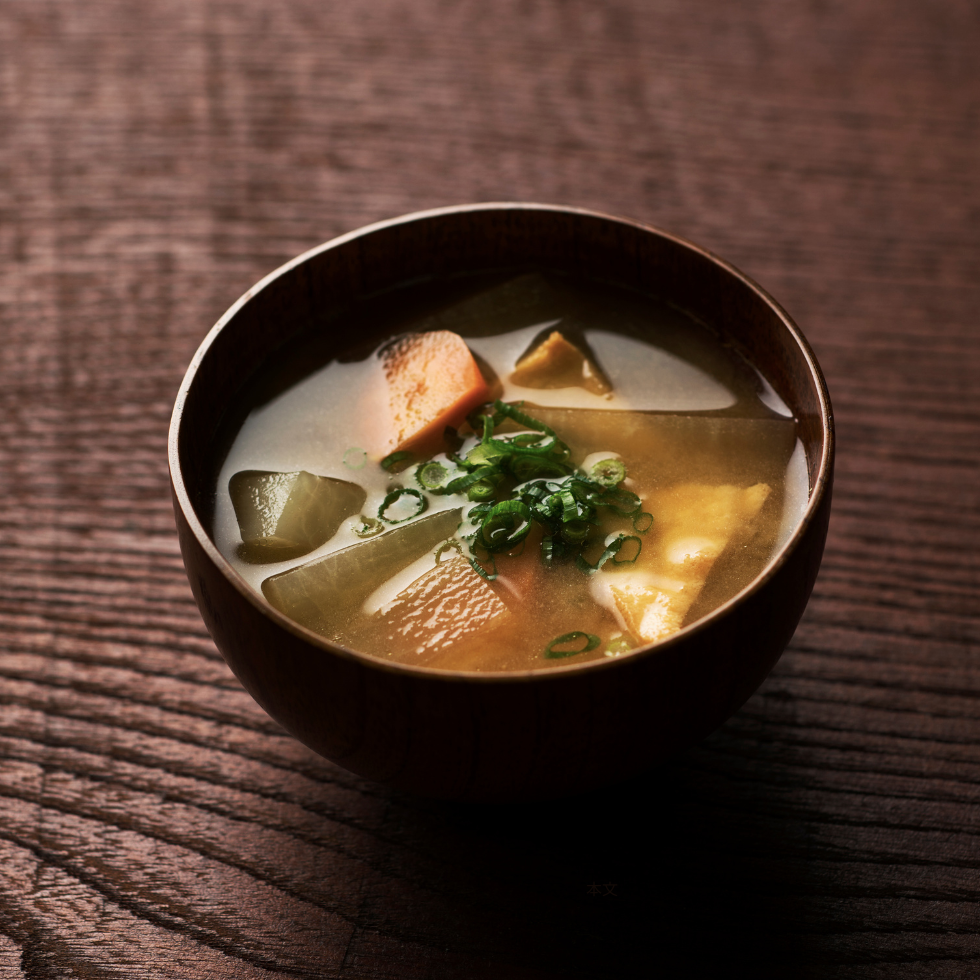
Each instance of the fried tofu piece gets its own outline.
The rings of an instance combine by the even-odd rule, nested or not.
[[[626,569],[605,570],[593,578],[594,599],[614,612],[626,630],[645,643],[663,639],[681,628],[717,560],[727,549],[745,542],[755,533],[759,514],[771,491],[769,485],[761,483],[745,488],[728,485],[717,486],[686,484],[653,493],[642,504],[654,517],[654,528],[644,542],[636,563]]]
[[[623,577],[624,581],[608,585],[608,591],[619,614],[629,632],[644,642],[652,642],[663,638],[679,630],[692,603],[699,583],[694,583],[694,588],[684,594],[689,584],[681,580],[671,580],[663,577],[640,573]]]
[[[529,353],[518,361],[509,379],[511,383],[524,387],[542,389],[580,387],[596,395],[607,394],[613,387],[594,361],[557,331],[553,332]]]

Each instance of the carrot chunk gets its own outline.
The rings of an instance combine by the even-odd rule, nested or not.
[[[388,450],[408,450],[424,455],[438,451],[442,446],[444,430],[448,426],[458,428],[471,410],[489,399],[489,389],[472,354],[461,337],[449,331],[435,331],[403,336],[380,353],[386,382],[390,421],[388,433]]]

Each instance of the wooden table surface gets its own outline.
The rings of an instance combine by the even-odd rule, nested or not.
[[[0,25],[0,978],[490,978],[722,976],[936,978],[979,976],[980,742],[980,9],[973,0],[610,0],[362,0],[352,3],[299,0],[2,0]],[[664,768],[590,797],[537,806],[487,808],[438,804],[395,794],[320,759],[281,731],[242,690],[206,635],[183,574],[169,500],[166,439],[172,400],[195,347],[222,311],[261,275],[314,244],[368,222],[423,208],[479,200],[532,200],[592,207],[655,224],[711,248],[757,279],[791,311],[811,340],[828,376],[840,428],[835,507],[824,566],[798,634],[764,686],[721,730]]]

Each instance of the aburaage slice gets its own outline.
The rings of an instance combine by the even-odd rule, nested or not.
[[[681,628],[717,560],[726,550],[748,540],[755,532],[757,517],[770,493],[770,486],[761,483],[745,488],[728,485],[712,486],[684,484],[651,493],[644,501],[644,508],[656,515],[655,523],[634,565],[619,570],[609,566],[592,578],[592,592],[595,599],[615,614],[625,629],[642,642],[653,642],[667,637]]]

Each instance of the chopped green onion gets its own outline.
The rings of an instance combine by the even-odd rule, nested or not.
[[[556,638],[548,644],[544,652],[544,658],[555,659],[568,657],[594,650],[601,642],[599,637],[582,631],[572,631]],[[556,649],[571,644],[578,645],[584,640],[584,645],[574,646],[570,649]]]
[[[380,533],[384,530],[384,526],[382,522],[375,518],[361,515],[360,519],[363,524],[359,527],[352,527],[354,534],[361,538],[367,538],[372,537]]]
[[[483,479],[496,474],[496,469],[491,466],[484,466],[458,477],[449,482],[446,487],[446,493],[451,494],[461,493],[469,488],[469,487]]]
[[[559,461],[530,455],[526,453],[514,453],[509,462],[510,469],[516,479],[520,482],[538,478],[561,477],[567,475],[569,467]]]
[[[527,448],[536,446],[540,443],[543,436],[538,434],[530,433],[516,435],[513,440],[514,445],[520,448]]]
[[[378,518],[386,523],[393,524],[402,523],[419,515],[427,509],[428,501],[419,491],[412,488],[397,488],[388,494],[378,509]],[[405,495],[414,496],[418,501],[415,512],[400,518],[391,518],[386,516],[388,509]]]
[[[589,526],[588,522],[582,521],[570,521],[562,525],[561,530],[561,536],[562,540],[570,544],[580,544],[584,542],[588,534]]]
[[[634,530],[640,533],[646,533],[652,527],[654,520],[652,514],[645,512],[639,512],[633,516],[632,521]]]
[[[480,443],[467,452],[466,460],[469,464],[479,466],[496,465],[506,458],[509,452],[508,448],[500,448],[495,445],[484,443]]]
[[[603,496],[600,502],[602,505],[610,508],[625,516],[630,516],[639,510],[641,503],[640,499],[636,494],[621,488],[608,490]]]
[[[344,465],[351,469],[357,470],[363,468],[367,459],[367,454],[364,449],[352,447],[346,450],[343,459]]]
[[[442,555],[449,551],[454,550],[461,555],[462,553],[462,546],[460,540],[451,537],[440,545],[435,552],[435,565],[441,564]]]
[[[474,431],[483,430],[479,441],[463,453],[463,442],[448,429],[446,454],[423,462],[414,469],[415,484],[428,494],[464,495],[475,504],[465,516],[473,530],[463,536],[473,557],[469,559],[482,576],[491,580],[497,577],[494,555],[523,548],[534,523],[541,525],[541,561],[547,566],[570,559],[585,573],[596,572],[611,560],[617,566],[635,562],[641,549],[640,535],[653,526],[653,516],[641,510],[641,498],[620,485],[626,476],[625,463],[609,457],[592,466],[587,476],[571,464],[571,450],[549,426],[523,413],[523,403],[511,406],[498,400],[467,417]],[[424,513],[429,500],[418,490],[392,488],[379,509],[379,518],[387,524],[398,524]],[[621,533],[607,538],[607,544],[594,565],[582,556],[594,529],[602,527],[602,509],[632,519],[634,534]],[[398,451],[385,458],[381,465],[390,472],[400,472],[413,458],[410,452]],[[529,431],[495,436],[495,428],[508,419]],[[394,506],[405,494],[416,497],[415,512],[400,518],[409,508]],[[365,522],[360,534],[379,533]],[[437,559],[447,552],[444,545],[437,553]]]
[[[489,553],[497,553],[510,550],[523,540],[530,531],[532,518],[529,508],[520,501],[512,500],[496,504],[485,517],[478,534],[479,544]]]
[[[526,415],[520,410],[524,403],[520,402],[515,406],[507,404],[498,400],[494,402],[497,415],[508,417],[529,429],[542,432],[557,440],[556,432],[545,424]]]
[[[636,561],[642,546],[639,538],[631,535],[619,534],[606,547],[595,564],[591,564],[580,554],[575,561],[580,570],[587,574],[591,574],[600,570],[606,562],[613,558],[613,564],[631,564]],[[616,558],[626,541],[636,542],[637,547],[635,552],[631,558],[621,559]]]
[[[479,561],[472,558],[468,559],[473,569],[483,578],[488,581],[495,581],[498,575],[495,562],[493,555],[489,555],[488,558],[492,571],[488,573]]]
[[[477,482],[470,486],[467,492],[468,499],[475,502],[488,502],[495,498],[497,489],[494,483],[486,479]]]
[[[413,458],[413,453],[406,451],[398,451],[391,454],[382,459],[380,464],[385,471],[396,473],[406,468],[410,463]]]
[[[626,468],[620,460],[610,458],[596,463],[592,468],[589,475],[592,480],[606,487],[614,487],[624,480],[626,476]]]
[[[618,539],[619,545],[616,552],[612,557],[613,564],[631,564],[635,562],[642,548],[642,544],[639,538],[633,535],[620,535]],[[629,542],[635,542],[636,548],[631,557],[620,557],[623,547]]]
[[[467,514],[467,519],[474,524],[481,524],[492,508],[492,505],[488,503],[481,503],[469,510]]]
[[[416,472],[416,480],[422,488],[436,494],[445,493],[445,485],[448,481],[450,473],[449,469],[437,461],[430,461],[420,466]]]
[[[553,536],[547,535],[542,539],[541,553],[542,561],[546,566],[550,566],[554,561],[556,554],[556,544]]]
[[[574,495],[571,490],[566,489],[561,491],[556,495],[561,506],[562,510],[561,520],[566,523],[576,519],[579,515],[577,502]]]

